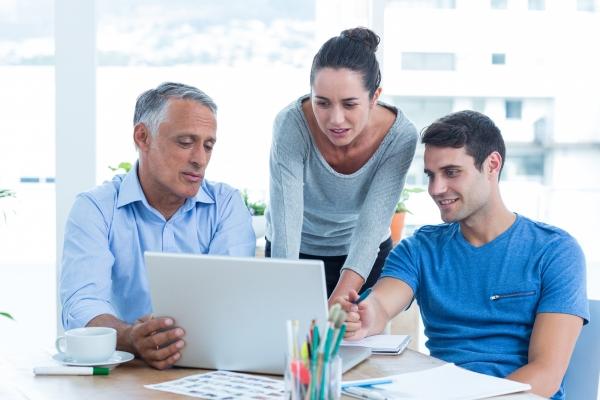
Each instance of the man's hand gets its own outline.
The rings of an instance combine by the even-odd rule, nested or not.
[[[350,290],[346,296],[341,296],[335,299],[335,302],[340,304],[347,314],[346,323],[346,330],[344,338],[350,340],[356,340],[361,339],[367,336],[369,328],[374,319],[374,314],[372,306],[366,300],[357,305],[355,303],[359,297],[357,292],[354,290]]]
[[[151,366],[158,369],[170,368],[181,356],[180,351],[186,343],[181,339],[185,333],[182,328],[176,327],[172,318],[153,318],[150,316],[145,316],[136,321],[129,329],[128,335],[136,355],[142,359]]]
[[[184,347],[185,343],[182,338],[185,334],[184,330],[180,327],[176,327],[173,319],[168,317],[160,318],[154,318],[150,315],[142,317],[136,321],[132,326],[110,314],[102,314],[95,317],[88,322],[87,326],[100,326],[111,327],[117,330],[117,349],[134,353],[138,357],[142,359],[151,366],[158,369],[164,369],[170,367],[181,357],[180,350]]]

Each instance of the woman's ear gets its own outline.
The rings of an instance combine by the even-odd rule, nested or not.
[[[375,91],[372,97],[371,102],[371,107],[373,107],[376,105],[379,98],[382,92],[382,88],[380,87],[378,87]]]
[[[134,128],[134,140],[136,147],[142,151],[146,150],[149,146],[151,141],[151,135],[148,129],[144,123],[138,123]]]

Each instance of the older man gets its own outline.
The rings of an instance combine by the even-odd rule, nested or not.
[[[138,98],[135,109],[133,137],[139,156],[136,166],[128,174],[115,176],[112,180],[78,196],[69,215],[66,227],[60,284],[63,326],[67,329],[85,326],[110,326],[118,331],[117,348],[133,353],[158,369],[167,368],[178,360],[183,346],[184,330],[175,326],[172,318],[150,318],[151,304],[143,257],[145,251],[179,252],[244,256],[254,256],[255,242],[250,215],[238,191],[224,184],[204,181],[204,175],[216,142],[216,106],[212,99],[197,88],[177,83],[163,83],[155,89],[148,90]]]

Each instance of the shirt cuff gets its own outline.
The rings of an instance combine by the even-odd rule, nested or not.
[[[63,326],[65,330],[77,328],[86,326],[92,319],[99,315],[106,314],[112,315],[118,318],[114,309],[110,304],[102,300],[92,300],[88,299],[86,300],[80,300],[66,309],[63,310]]]

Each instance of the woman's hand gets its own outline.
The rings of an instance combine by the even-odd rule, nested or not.
[[[349,269],[342,269],[339,280],[328,301],[328,306],[330,307],[337,302],[337,299],[343,298],[347,298],[351,291],[358,292],[361,288],[365,281],[362,276],[355,272]]]

